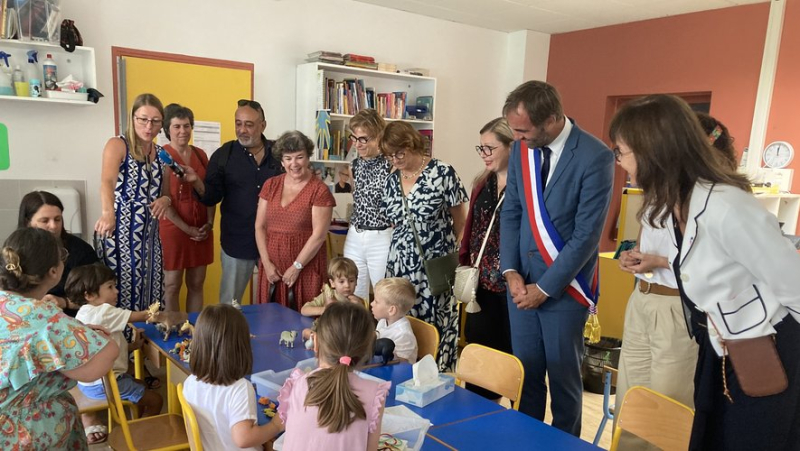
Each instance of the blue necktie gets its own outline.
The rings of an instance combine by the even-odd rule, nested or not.
[[[542,182],[542,188],[544,189],[547,183],[550,170],[550,159],[552,151],[549,147],[543,146],[545,147],[541,147],[542,153],[542,161],[541,170],[540,174]]]

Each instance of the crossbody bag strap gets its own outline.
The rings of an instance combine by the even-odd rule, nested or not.
[[[411,214],[407,203],[406,196],[403,190],[402,183],[398,175],[398,183],[401,194],[401,198],[406,212],[406,217],[412,230],[419,253],[422,260],[425,260],[425,256],[416,228],[414,224],[414,220]]]
[[[485,236],[482,243],[479,253],[473,267],[478,268],[484,252],[489,236],[490,236],[497,213],[504,199],[505,193],[503,193],[496,206]]]

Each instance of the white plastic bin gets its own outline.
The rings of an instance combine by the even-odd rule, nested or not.
[[[310,371],[317,368],[317,359],[313,357],[308,359],[298,362],[295,367],[283,371],[277,372],[273,370],[267,370],[262,372],[256,373],[251,376],[251,382],[256,384],[256,392],[259,397],[265,396],[275,400],[279,392],[283,385],[294,369],[298,368],[306,372]]]

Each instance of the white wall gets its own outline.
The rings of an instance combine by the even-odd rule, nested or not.
[[[0,179],[86,179],[88,192],[88,226],[92,227],[99,214],[99,182],[101,154],[104,143],[114,133],[111,47],[115,46],[255,63],[255,98],[265,106],[268,123],[267,136],[273,138],[285,130],[294,128],[295,108],[295,66],[303,61],[306,54],[320,49],[370,55],[381,61],[396,63],[400,67],[428,67],[437,80],[435,144],[437,157],[453,164],[467,186],[483,166],[474,151],[480,127],[499,114],[506,94],[512,87],[507,86],[507,34],[416,15],[347,0],[238,0],[233,2],[174,0],[141,0],[134,2],[115,0],[70,0],[62,3],[64,18],[74,19],[87,45],[96,48],[98,88],[106,97],[95,107],[80,107],[67,105],[0,102],[0,121],[8,125],[11,150],[11,169],[0,173]],[[525,67],[546,67],[547,55],[545,51],[538,60],[526,61]]]

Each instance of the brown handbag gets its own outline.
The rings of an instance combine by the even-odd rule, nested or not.
[[[725,361],[726,355],[730,358],[736,377],[743,392],[749,397],[763,397],[782,393],[788,386],[788,379],[780,357],[777,351],[774,334],[760,337],[744,339],[731,339],[723,340],[718,328],[709,315],[708,320],[717,332],[723,351],[723,366],[722,364],[724,391],[727,398],[733,402],[728,390],[725,375]]]

